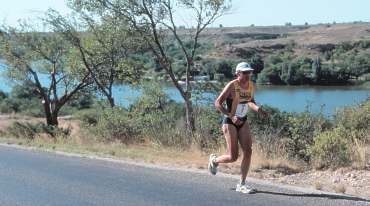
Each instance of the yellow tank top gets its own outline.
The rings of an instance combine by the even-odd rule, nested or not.
[[[231,117],[235,115],[240,117],[244,117],[246,114],[248,108],[248,104],[246,104],[254,99],[254,86],[252,81],[249,81],[248,88],[246,89],[241,88],[239,84],[238,80],[234,80],[229,83],[234,85],[235,93],[232,103],[231,111],[229,116],[231,116]]]

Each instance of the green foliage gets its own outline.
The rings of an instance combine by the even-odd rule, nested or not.
[[[188,144],[189,139],[181,138],[182,134],[185,132],[182,125],[185,112],[181,105],[174,102],[164,93],[163,89],[159,83],[152,82],[142,85],[141,89],[144,94],[133,103],[130,109],[131,113],[140,124],[138,126],[142,135],[145,139],[149,139],[155,143],[168,146],[173,145],[184,145]]]
[[[18,138],[33,139],[35,139],[34,138],[36,134],[36,128],[31,124],[27,123],[25,124],[17,122],[14,122],[12,125],[7,128],[7,132],[10,136]]]
[[[368,100],[355,107],[346,107],[336,111],[335,120],[337,126],[343,128],[347,131],[352,131],[355,139],[363,141],[370,141],[366,135],[370,133],[370,101]]]
[[[314,137],[314,142],[309,149],[310,154],[311,154],[314,161],[318,167],[325,167],[329,166],[333,167],[342,166],[347,166],[350,162],[350,147],[349,147],[351,140],[349,139],[347,134],[348,132],[345,128],[341,127],[337,127],[332,130],[323,132]]]
[[[288,120],[292,115],[291,113],[283,112],[282,112],[276,108],[268,106],[269,105],[261,105],[262,108],[269,113],[269,114],[268,118],[262,118],[254,111],[250,109],[248,112],[247,117],[248,115],[248,121],[251,126],[251,129],[256,133],[260,132],[261,131],[268,133],[274,133],[280,136],[284,136],[288,134],[287,132],[288,130],[289,124]]]
[[[127,110],[120,108],[113,107],[115,108],[109,108],[103,109],[99,115],[97,122],[94,126],[89,127],[89,129],[99,140],[107,142],[110,141],[118,140],[125,143],[139,142],[141,141],[135,138],[140,134],[139,128],[140,124]]]
[[[58,125],[57,117],[60,110],[71,98],[75,93],[85,88],[92,83],[88,80],[90,76],[88,71],[81,68],[77,62],[81,62],[76,53],[76,49],[73,49],[71,44],[62,37],[63,32],[58,32],[40,33],[30,24],[24,23],[15,28],[3,26],[0,35],[0,42],[3,46],[1,52],[4,59],[7,65],[5,72],[7,78],[17,81],[18,84],[28,85],[30,90],[35,94],[30,96],[32,98],[37,95],[41,100],[50,107],[45,107],[34,99],[24,108],[18,110],[25,111],[30,106],[41,105],[35,110],[27,111],[33,115],[41,115],[39,111],[43,110],[44,116],[48,125]],[[14,98],[25,99],[21,92],[15,92],[21,95]],[[42,81],[42,79],[47,79],[50,81]],[[19,102],[21,106],[25,102]],[[48,24],[45,20],[43,23]]]
[[[353,151],[358,149],[353,142],[362,142],[369,143],[370,140],[368,135],[370,131],[370,101],[365,101],[356,107],[350,108],[344,108],[338,111],[335,117],[335,128],[315,135],[314,142],[309,148],[309,152],[311,155],[313,160],[318,167],[330,167],[347,166],[352,163],[358,151]]]
[[[0,101],[1,101],[7,98],[8,96],[8,94],[0,90]]]
[[[0,113],[8,113],[17,112],[19,110],[19,106],[18,102],[12,101],[12,99],[6,98],[1,100],[0,101]]]
[[[264,62],[261,56],[259,55],[255,55],[253,56],[249,59],[248,60],[248,61],[253,69],[254,69],[253,73],[256,74],[260,73],[264,68]]]
[[[94,106],[96,107],[91,107],[93,108],[77,111],[77,112],[72,115],[81,121],[82,127],[88,128],[89,127],[93,127],[97,124],[100,117],[102,108],[101,108],[96,105]]]
[[[337,45],[332,45],[328,51],[323,51],[322,55],[320,55],[313,57],[307,55],[299,56],[294,55],[293,50],[288,49],[280,52],[276,52],[270,55],[265,58],[265,68],[259,76],[258,82],[262,83],[281,84],[295,85],[308,84],[314,84],[325,85],[332,84],[336,85],[349,84],[351,79],[357,79],[361,76],[370,72],[370,58],[369,51],[366,49],[369,45],[369,41],[362,40],[355,42],[343,42]],[[326,61],[321,61],[322,58]]]
[[[284,84],[284,82],[281,78],[280,76],[281,72],[281,67],[278,65],[271,65],[264,69],[258,76],[257,82],[259,83],[263,83],[280,84]]]
[[[282,140],[288,136],[287,130],[289,129],[288,119],[291,115],[290,113],[282,112],[275,108],[271,107],[267,105],[262,105],[263,109],[269,113],[268,118],[261,118],[254,110],[249,110],[247,115],[248,117],[248,122],[257,146],[259,150],[263,151],[264,155],[268,157],[282,157],[278,155],[284,155],[284,157],[289,157],[284,145],[286,143]]]
[[[289,127],[287,131],[289,135],[287,137],[286,148],[290,155],[293,157],[307,161],[311,160],[310,159],[308,148],[313,142],[313,139],[316,134],[326,130],[330,125],[328,121],[321,116],[314,115],[307,111],[308,112],[298,113],[289,117],[288,122]]]
[[[321,61],[319,57],[317,57],[313,60],[312,67],[312,79],[313,83],[318,83],[320,81],[321,77]]]
[[[221,62],[217,62],[216,73],[218,73],[222,74],[227,78],[232,78],[234,76],[233,71],[232,62],[228,61],[219,61]]]
[[[118,140],[125,143],[141,142],[148,139],[158,144],[165,145],[180,145],[188,144],[189,139],[183,138],[178,138],[183,134],[182,119],[184,115],[184,110],[181,105],[169,100],[168,96],[163,91],[159,83],[144,83],[142,86],[142,96],[134,101],[128,110],[119,107],[113,108],[103,108],[99,107],[95,109],[87,110],[84,112],[79,112],[78,118],[82,120],[85,128],[98,139],[105,141],[111,141]]]
[[[221,122],[222,116],[217,110],[211,107],[197,107],[196,110],[196,128],[197,134],[201,137],[197,139],[196,138],[197,144],[202,149],[215,148],[219,148],[224,141],[223,135],[220,122]]]
[[[25,84],[19,85],[15,85],[12,89],[11,93],[8,95],[2,100],[0,100],[0,112],[5,113],[19,113],[32,116],[36,116],[39,117],[43,115],[43,110],[40,97],[38,96],[33,88],[30,84],[26,82]]]
[[[68,129],[62,129],[54,126],[43,124],[45,123],[35,123],[37,124],[28,123],[14,122],[7,128],[6,133],[10,136],[17,138],[33,139],[38,135],[42,134],[46,134],[50,137],[55,137],[59,136],[66,137],[71,133]]]
[[[15,85],[9,95],[6,95],[4,99],[0,99],[0,113],[18,113],[30,116],[39,117],[44,117],[44,109],[42,104],[42,100],[30,84],[26,83],[27,84]],[[78,93],[74,96],[67,103],[60,111],[60,115],[70,115],[74,113],[78,110],[81,110],[89,108],[92,106],[96,98],[89,92],[83,93]]]
[[[129,109],[116,108],[112,109],[108,108],[97,108],[79,112],[77,116],[84,123],[81,125],[97,138],[103,141],[109,141],[118,140],[127,143],[148,141],[165,146],[186,147],[192,144],[198,145],[200,149],[214,148],[220,145],[222,139],[218,138],[223,135],[219,123],[221,115],[213,108],[205,107],[194,107],[196,123],[196,133],[192,135],[188,134],[184,127],[185,111],[180,103],[176,103],[169,99],[163,90],[159,83],[152,82],[141,85],[142,95],[132,103]]]
[[[264,104],[263,107],[269,114],[268,118],[264,119],[260,118],[257,113],[252,110],[248,111],[248,120],[251,126],[252,131],[261,147],[267,152],[271,151],[275,148],[270,148],[270,144],[276,144],[276,146],[280,145],[285,151],[286,156],[291,158],[308,162],[310,159],[309,147],[313,142],[314,136],[331,128],[332,124],[330,121],[319,114],[312,114],[307,108],[307,112],[297,113],[292,113],[282,112],[275,108],[270,107]]]

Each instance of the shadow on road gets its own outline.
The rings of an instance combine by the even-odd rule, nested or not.
[[[257,193],[260,193],[276,195],[290,196],[303,197],[316,197],[321,198],[336,199],[340,199],[354,201],[370,202],[370,200],[364,199],[359,197],[347,196],[343,195],[327,194],[313,194],[311,193],[307,194],[303,193],[299,194],[293,193],[272,192],[268,191],[257,190],[256,194]]]

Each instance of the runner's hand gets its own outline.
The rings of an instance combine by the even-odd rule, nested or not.
[[[258,113],[262,118],[266,118],[268,115],[268,113],[261,108],[258,108],[257,114]]]
[[[235,125],[240,125],[244,122],[240,120],[242,119],[241,118],[237,116],[233,116],[232,121]]]

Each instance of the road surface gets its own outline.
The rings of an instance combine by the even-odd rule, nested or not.
[[[295,205],[325,205],[329,206],[350,205],[370,205],[370,201],[360,198],[329,194],[320,194],[291,190],[283,187],[266,184],[251,184],[258,189],[258,193],[248,195],[235,192],[234,187],[238,180],[234,177],[223,175],[212,176],[204,172],[173,169],[166,169],[152,166],[148,167],[135,164],[113,162],[80,157],[73,157],[45,152],[0,146],[0,206],[14,206],[18,205],[25,206],[82,206],[86,205],[107,206],[115,205],[133,206],[148,205],[146,206],[163,205],[175,206],[180,205],[188,206],[197,205],[208,205],[212,206],[221,205],[248,205],[252,206],[267,205],[280,206]]]

